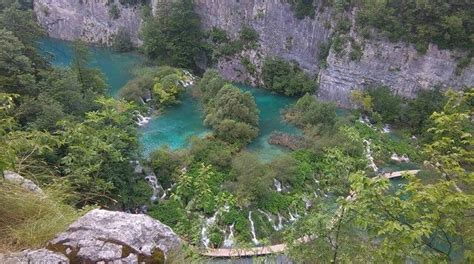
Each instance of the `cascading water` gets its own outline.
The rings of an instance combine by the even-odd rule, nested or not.
[[[141,115],[143,114],[137,113],[136,118],[137,116],[137,125],[141,127],[147,125],[150,121],[153,118],[146,116]]]
[[[375,163],[374,160],[373,155],[372,157],[371,142],[369,140],[365,140],[363,141],[366,147],[366,158],[367,158],[369,162],[368,167],[372,169],[375,172],[379,171],[378,170],[378,168]]]
[[[217,217],[219,211],[216,211],[214,215],[212,217],[205,219],[204,224],[201,231],[201,243],[207,248],[209,247],[210,243],[210,239],[208,236],[208,229],[216,223]]]
[[[294,222],[298,220],[300,217],[300,215],[299,214],[295,212],[295,214],[292,214],[290,210],[288,211],[289,213],[289,218],[290,222]]]
[[[150,199],[153,202],[157,200],[158,198],[158,194],[161,192],[159,191],[163,191],[165,197],[166,195],[166,193],[161,185],[159,184],[157,179],[155,175],[151,174],[147,176],[146,175],[145,179],[149,184],[153,190],[153,193]]]
[[[259,242],[256,236],[255,228],[254,223],[252,219],[252,211],[249,211],[248,217],[250,224],[251,231],[252,237],[252,241],[255,245],[259,245]]]
[[[382,129],[382,133],[386,134],[391,133],[391,129],[389,125],[387,124],[385,124]]]
[[[281,192],[282,190],[282,183],[276,179],[274,179],[274,186],[277,191],[277,192]]]
[[[227,248],[231,248],[233,246],[234,242],[234,229],[235,223],[233,223],[233,224],[229,226],[229,234],[225,236],[225,238],[223,243],[223,247]]]
[[[271,214],[260,209],[258,209],[259,212],[266,216],[266,217],[268,221],[271,225],[274,230],[276,231],[280,231],[283,227],[282,222],[282,218],[280,214],[278,212],[278,224],[275,224],[273,218],[273,216]]]

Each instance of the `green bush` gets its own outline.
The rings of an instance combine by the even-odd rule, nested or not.
[[[296,104],[288,109],[285,117],[291,122],[301,127],[310,126],[321,126],[325,130],[331,130],[335,125],[337,117],[336,112],[336,106],[332,103],[322,102],[316,99],[314,95],[307,94],[299,99]]]
[[[288,62],[280,58],[267,58],[264,62],[262,72],[262,78],[264,83],[264,87],[269,90],[284,94],[288,96],[292,96],[301,95],[307,93],[314,93],[316,89],[315,81],[305,72],[296,65]]]
[[[383,122],[391,123],[399,121],[402,105],[402,99],[400,96],[393,94],[389,86],[380,86],[378,87],[372,87],[367,90],[367,92],[373,100],[373,110],[381,116]]]
[[[314,18],[315,14],[315,11],[314,0],[289,0],[289,2],[295,15],[298,19],[302,19],[306,17]]]

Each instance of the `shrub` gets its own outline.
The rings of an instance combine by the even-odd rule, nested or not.
[[[388,86],[381,86],[377,87],[372,87],[367,90],[368,96],[369,94],[373,101],[373,110],[381,116],[383,122],[391,123],[399,120],[402,105],[402,98],[399,96],[394,94]]]
[[[296,65],[288,62],[280,58],[267,58],[264,62],[262,72],[262,78],[264,83],[264,87],[269,90],[284,94],[288,96],[294,96],[309,93],[314,93],[316,88],[314,80]]]
[[[319,101],[312,95],[307,94],[299,99],[295,105],[289,108],[285,116],[288,120],[292,122],[301,127],[308,126],[321,126],[325,129],[332,129],[336,122],[337,117],[336,112],[336,106],[333,104]]]

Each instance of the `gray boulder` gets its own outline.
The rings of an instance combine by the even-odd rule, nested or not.
[[[179,250],[181,242],[178,236],[169,227],[150,217],[145,215],[139,215],[95,209],[90,212],[75,222],[64,232],[48,243],[48,249],[65,254],[72,262],[77,263],[101,262],[110,263],[135,263],[139,262],[154,263],[163,263],[168,253],[174,250]]]
[[[61,254],[50,251],[46,249],[40,249],[38,250],[27,250],[20,252],[9,254],[0,254],[0,263],[7,264],[69,264],[69,259],[65,256]]]
[[[3,173],[6,181],[20,185],[25,189],[42,195],[43,193],[42,189],[29,179],[26,179],[17,173],[10,171],[4,171]]]

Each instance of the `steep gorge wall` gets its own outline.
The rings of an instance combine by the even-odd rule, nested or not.
[[[141,23],[140,12],[140,7],[130,7],[121,5],[119,1],[115,1],[119,11],[119,17],[114,20],[109,13],[109,7],[107,4],[108,0],[34,0],[34,9],[39,22],[47,31],[50,37],[66,40],[70,40],[81,39],[87,42],[100,44],[111,45],[113,38],[120,28],[123,28],[130,33],[132,41],[135,45],[142,45],[138,37],[139,28]]]
[[[349,58],[350,42],[346,46],[342,56],[331,51],[327,59],[327,67],[320,70],[318,56],[321,45],[329,41],[335,22],[330,8],[318,8],[314,19],[307,18],[300,20],[295,17],[288,3],[282,0],[196,0],[196,10],[202,18],[203,28],[208,29],[216,27],[226,30],[231,37],[237,38],[242,25],[249,25],[259,33],[260,41],[258,48],[244,51],[234,56],[219,59],[217,66],[222,74],[230,80],[261,85],[259,75],[264,58],[268,56],[278,56],[290,61],[294,61],[317,78],[319,86],[318,94],[321,98],[334,101],[343,106],[350,106],[349,99],[351,91],[372,84],[382,84],[390,86],[397,94],[408,97],[414,96],[419,89],[429,89],[435,86],[459,88],[466,86],[474,86],[474,67],[473,62],[459,74],[455,73],[458,59],[465,55],[461,53],[438,49],[435,45],[431,45],[426,54],[420,54],[412,46],[405,43],[392,43],[382,39],[363,40],[353,31],[349,32],[351,37],[361,43],[363,54],[359,61],[354,61]],[[110,44],[111,39],[120,27],[126,28],[131,34],[135,44],[140,45],[138,33],[141,22],[138,7],[131,8],[122,6],[116,1],[121,13],[120,18],[112,19],[108,13],[107,0],[35,0],[35,8],[39,21],[48,31],[50,36],[68,40],[80,38],[89,42]],[[256,67],[256,74],[249,74],[241,63],[243,57],[249,58]],[[156,4],[158,0],[152,0],[151,4]]]
[[[302,20],[296,18],[289,5],[280,0],[252,0],[230,1],[208,0],[197,0],[196,10],[201,16],[203,25],[207,30],[216,27],[226,30],[230,36],[236,38],[243,25],[251,26],[260,36],[260,47],[253,51],[246,51],[232,58],[224,58],[220,60],[218,66],[223,75],[229,79],[237,81],[251,80],[252,84],[258,84],[258,80],[254,79],[245,72],[245,68],[240,64],[240,58],[247,55],[258,70],[264,58],[268,56],[278,56],[290,61],[295,61],[304,69],[314,74],[318,72],[317,54],[321,44],[327,42],[331,32],[327,25],[331,23],[331,16],[329,10],[323,11],[314,19],[307,18]]]

